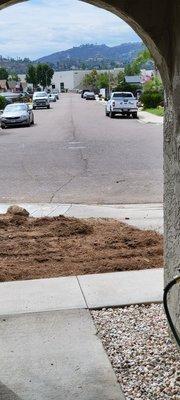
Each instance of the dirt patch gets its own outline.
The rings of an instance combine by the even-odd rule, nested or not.
[[[0,216],[0,281],[42,278],[54,277],[72,275],[120,271],[133,270],[162,267],[163,263],[163,236],[153,231],[145,231],[134,228],[115,220],[103,219],[90,219],[86,220],[71,218],[60,216],[52,218],[32,218],[27,215],[19,213],[8,213]]]

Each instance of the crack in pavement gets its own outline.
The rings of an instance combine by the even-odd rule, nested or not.
[[[73,179],[77,176],[74,176],[72,177],[62,185],[54,192],[50,198],[50,201],[48,202],[52,203],[53,200],[57,193],[66,186],[73,181]]]

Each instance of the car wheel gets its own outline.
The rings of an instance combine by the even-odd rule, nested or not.
[[[34,125],[34,118],[33,116],[31,124]]]
[[[5,124],[1,124],[1,128],[4,129],[6,129],[6,125]]]
[[[50,105],[49,106],[48,104],[47,109],[50,109]]]
[[[106,108],[105,115],[108,116],[109,116],[109,113]]]
[[[30,117],[29,119],[26,126],[29,127],[31,126],[31,122]]]
[[[132,112],[132,116],[135,120],[136,119],[138,118],[137,113],[138,112],[134,112],[133,114]]]
[[[110,115],[109,113],[110,118],[114,118],[115,114],[115,113],[110,110]]]
[[[33,109],[36,110],[36,108],[37,107],[33,106]]]

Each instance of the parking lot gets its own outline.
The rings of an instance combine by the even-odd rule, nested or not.
[[[30,127],[19,127],[7,129],[0,131],[0,202],[47,202],[99,204],[139,203],[162,202],[163,175],[162,170],[162,127],[154,124],[142,124],[137,120],[116,117],[112,119],[105,116],[104,106],[96,101],[85,101],[77,94],[62,94],[59,101],[52,103],[50,109],[38,109],[34,111],[35,124]]]

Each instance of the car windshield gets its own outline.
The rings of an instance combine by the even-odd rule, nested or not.
[[[25,104],[14,104],[6,106],[5,111],[27,111],[27,105]]]
[[[47,95],[47,93],[45,92],[38,92],[40,93],[36,93],[35,92],[34,97],[39,97],[40,98],[48,96]]]
[[[120,98],[118,97],[123,98],[131,98],[134,96],[130,93],[118,92],[120,93],[114,93],[113,95],[113,99],[115,97],[116,98]]]

